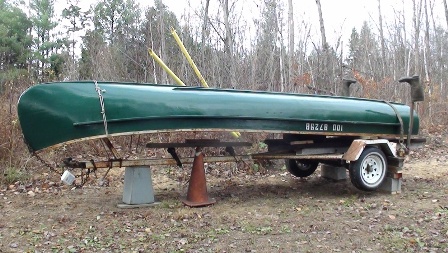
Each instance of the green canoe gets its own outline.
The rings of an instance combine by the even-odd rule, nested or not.
[[[370,136],[399,137],[401,126],[399,117],[402,118],[404,134],[407,133],[411,109],[406,105],[381,101],[356,98],[235,90],[147,84],[82,81],[39,84],[31,87],[21,95],[18,106],[18,114],[24,137],[31,150],[36,151],[62,144],[94,138],[100,138],[110,135],[120,135],[166,131],[194,130],[257,131],[335,136]],[[418,134],[419,124],[418,116],[414,114],[413,134]]]

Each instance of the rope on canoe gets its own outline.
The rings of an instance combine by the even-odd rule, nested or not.
[[[103,89],[102,91],[98,84],[96,80],[95,81],[95,89],[98,94],[99,99],[101,108],[101,112],[103,120],[104,127],[106,136],[108,136],[108,130],[106,114],[105,110],[104,101],[104,97],[102,95]]]

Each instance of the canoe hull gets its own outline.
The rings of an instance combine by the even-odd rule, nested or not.
[[[31,149],[35,151],[70,142],[113,135],[167,131],[198,130],[214,130],[259,131],[336,136],[385,136],[396,137],[400,135],[400,124],[397,116],[391,105],[381,101],[353,98],[281,93],[213,89],[129,83],[95,82],[62,82],[35,85],[24,92],[19,100],[18,109],[19,119],[25,139]],[[404,135],[408,132],[409,116],[409,106],[393,103],[403,121]],[[418,116],[414,114],[413,134],[418,134],[419,124]],[[104,100],[101,106],[100,97]]]

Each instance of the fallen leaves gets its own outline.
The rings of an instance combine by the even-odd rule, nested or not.
[[[238,170],[232,172],[232,177],[228,177],[225,171],[236,170],[231,166],[224,167],[209,164],[207,183],[212,190],[208,193],[219,200],[217,204],[206,208],[185,208],[179,201],[179,196],[184,196],[187,184],[176,181],[178,175],[189,175],[190,169],[155,169],[153,174],[156,197],[163,203],[153,208],[126,210],[116,208],[116,204],[121,201],[122,187],[120,175],[111,179],[111,187],[100,187],[88,185],[83,189],[70,190],[51,179],[29,184],[9,184],[0,191],[0,205],[2,209],[0,216],[0,248],[10,251],[39,252],[148,252],[230,252],[247,250],[251,252],[277,252],[276,245],[281,245],[280,251],[295,252],[299,249],[312,252],[353,252],[403,252],[407,251],[438,252],[448,247],[448,210],[446,177],[414,180],[412,175],[405,177],[402,194],[368,193],[358,191],[348,182],[331,183],[323,180],[316,174],[303,181],[287,179],[291,176],[284,170],[273,170],[274,176],[254,173],[250,175]],[[409,170],[412,174],[412,163]]]

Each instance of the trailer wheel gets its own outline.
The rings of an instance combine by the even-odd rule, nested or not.
[[[290,159],[286,159],[285,162],[286,167],[289,172],[293,175],[297,177],[307,177],[313,174],[314,172],[317,168],[319,163],[315,161],[309,161]]]
[[[381,184],[384,181],[387,170],[387,164],[385,155],[379,148],[373,147],[366,147],[357,161],[350,164],[349,169],[349,173],[352,184],[356,187],[361,190],[368,191],[373,191],[377,189]]]

